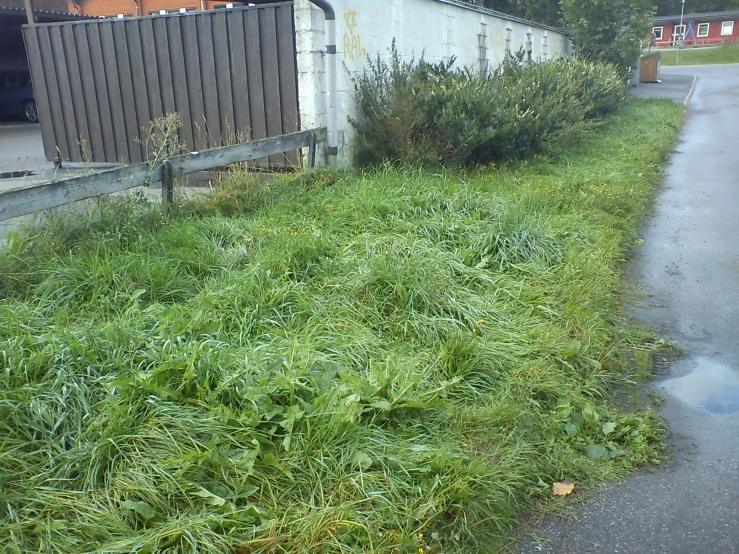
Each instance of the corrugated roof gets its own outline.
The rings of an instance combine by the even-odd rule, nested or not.
[[[700,20],[713,20],[722,19],[729,20],[739,18],[739,10],[727,10],[729,11],[706,12],[700,12],[684,14],[682,17],[683,21]],[[653,23],[660,23],[679,22],[681,18],[680,14],[675,15],[653,17]]]

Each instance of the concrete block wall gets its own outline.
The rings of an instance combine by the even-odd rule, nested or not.
[[[298,99],[300,114],[301,129],[311,129],[327,126],[326,82],[326,66],[325,62],[326,48],[324,17],[323,12],[307,1],[295,2],[294,11],[296,42],[296,52],[298,71]],[[323,152],[318,152],[318,159],[323,159]]]
[[[389,50],[394,40],[398,52],[406,59],[423,57],[431,63],[455,57],[456,66],[476,70],[485,65],[495,69],[504,59],[507,51],[528,50],[530,45],[533,60],[544,60],[569,54],[569,38],[555,29],[512,17],[500,15],[453,0],[329,0],[337,13],[337,57],[339,166],[350,166],[352,134],[348,118],[354,114],[353,87],[350,76],[363,70],[368,56],[372,59],[389,57]],[[325,62],[325,42],[323,12],[307,0],[295,0],[296,39],[298,60],[301,124],[304,129],[326,125]]]

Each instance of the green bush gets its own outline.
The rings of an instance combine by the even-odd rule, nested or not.
[[[558,147],[570,145],[595,124],[598,118],[616,109],[625,98],[626,87],[613,67],[574,58],[565,58],[539,64],[522,64],[521,57],[509,57],[499,69],[489,74],[478,74],[452,68],[454,60],[434,64],[421,60],[403,61],[393,47],[389,61],[379,59],[370,62],[362,75],[353,78],[359,116],[351,121],[357,133],[355,160],[359,166],[374,165],[386,160],[449,166],[479,165],[526,158],[538,153],[550,153]]]

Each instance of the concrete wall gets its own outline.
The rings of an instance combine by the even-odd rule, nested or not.
[[[363,71],[367,58],[388,57],[393,39],[399,52],[405,58],[424,56],[426,60],[433,62],[455,58],[457,66],[478,69],[487,65],[493,69],[502,62],[507,51],[528,50],[529,33],[533,60],[551,59],[569,54],[569,38],[555,29],[500,14],[452,0],[330,0],[336,11],[337,27],[339,166],[347,166],[351,160],[351,129],[348,119],[354,112],[350,74]],[[323,13],[307,0],[295,0],[296,39],[298,59],[301,123],[303,128],[326,126],[325,67],[325,41]]]

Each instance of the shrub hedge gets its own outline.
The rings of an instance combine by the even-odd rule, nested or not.
[[[387,160],[434,165],[457,166],[478,165],[525,158],[538,153],[550,153],[558,148],[570,145],[596,124],[599,118],[615,110],[625,100],[627,87],[614,67],[577,58],[562,58],[543,63],[523,63],[521,56],[511,56],[493,73],[477,73],[453,68],[454,61],[431,63],[424,60],[403,61],[393,47],[388,62],[380,58],[370,62],[363,73],[354,77],[355,96],[359,114],[351,121],[356,131],[355,162],[361,166],[374,165]]]

